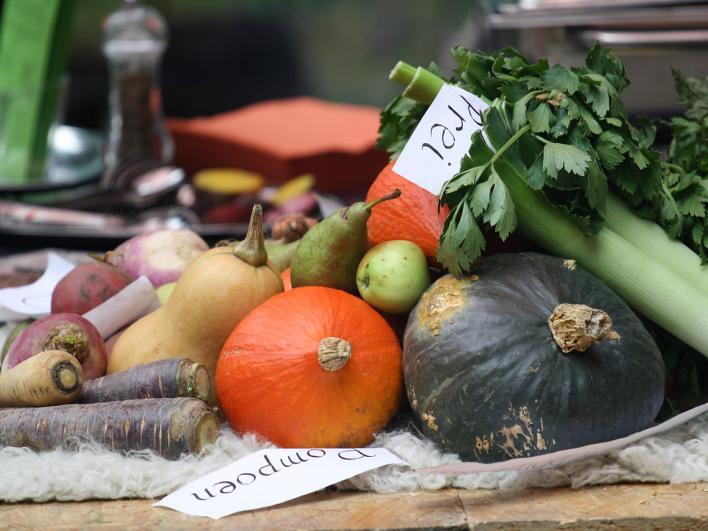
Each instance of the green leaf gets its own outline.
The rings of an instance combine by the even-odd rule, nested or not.
[[[611,131],[605,131],[598,137],[595,148],[600,158],[601,165],[609,170],[616,168],[625,158],[621,150],[624,143],[622,136]]]
[[[630,158],[639,169],[645,169],[649,164],[649,160],[643,151],[639,147],[632,143],[625,143],[626,151]]]
[[[624,123],[620,119],[612,117],[606,117],[605,119],[604,117],[604,121],[609,124],[616,127],[622,127]]]
[[[550,132],[550,123],[552,116],[552,112],[549,105],[546,103],[540,103],[536,108],[527,114],[528,121],[531,126],[532,131],[537,133]]]
[[[585,191],[588,202],[591,208],[604,212],[604,206],[608,191],[607,177],[600,167],[593,161],[588,166],[588,170],[586,174],[586,184]]]
[[[607,115],[610,108],[610,98],[608,90],[604,87],[593,87],[595,86],[589,88],[586,98],[592,107],[595,114],[601,118]]]
[[[493,182],[491,179],[489,179],[479,183],[473,188],[471,193],[470,204],[473,214],[476,218],[482,215],[489,205]]]
[[[499,109],[492,107],[485,112],[484,119],[485,131],[489,140],[495,149],[500,149],[512,135],[507,129]]]
[[[568,116],[572,119],[577,119],[582,121],[591,133],[598,135],[602,133],[602,129],[597,121],[592,115],[592,114],[582,102],[574,98],[566,98],[560,105],[568,110]]]
[[[584,175],[591,158],[586,152],[572,145],[550,142],[546,142],[544,147],[543,156],[543,169],[550,177],[557,177],[559,170],[563,169],[569,172],[579,175]]]
[[[556,111],[556,119],[555,123],[551,129],[551,134],[554,138],[558,138],[566,134],[571,121],[569,117],[566,109],[561,108]]]
[[[701,217],[705,217],[706,213],[705,204],[708,199],[697,194],[691,194],[677,200],[678,205],[681,213],[688,216]]]
[[[529,187],[535,190],[540,190],[544,187],[546,179],[543,169],[543,158],[540,154],[535,160],[528,170],[527,179],[527,183]]]
[[[478,182],[487,168],[487,166],[475,166],[463,172],[461,172],[452,177],[445,185],[441,194],[441,195],[446,196],[455,192],[461,188],[470,187]]]
[[[574,72],[560,65],[555,65],[544,73],[543,77],[547,88],[559,90],[571,95],[577,91],[579,86],[579,78]]]
[[[656,127],[652,121],[652,120],[646,117],[639,117],[637,120],[638,128],[633,128],[632,137],[636,139],[642,147],[650,148],[654,144],[656,137]]]
[[[616,184],[624,191],[631,195],[636,193],[639,188],[640,178],[640,172],[629,161],[625,161],[614,169],[612,175]]]
[[[493,157],[494,153],[487,144],[483,137],[482,130],[477,130],[472,136],[472,142],[470,148],[466,157],[469,161],[470,167],[485,165]]]
[[[512,128],[517,131],[526,124],[527,118],[527,113],[526,111],[528,103],[537,93],[533,92],[529,93],[528,94],[514,103],[513,108]]]
[[[466,201],[462,201],[453,209],[446,220],[436,255],[438,261],[454,275],[458,277],[469,270],[476,259],[480,256],[486,245],[484,236],[476,222]]]
[[[619,92],[630,83],[625,76],[625,70],[623,65],[610,49],[601,46],[597,44],[591,48],[586,57],[586,64],[590,70],[605,77],[612,85]]]
[[[516,227],[517,223],[517,217],[515,208],[509,192],[504,182],[495,169],[493,169],[490,178],[493,188],[489,204],[484,216],[484,220],[494,227],[502,240],[505,240]]]
[[[696,245],[700,245],[703,240],[704,234],[704,227],[699,224],[695,224],[691,230],[691,237],[693,241]]]

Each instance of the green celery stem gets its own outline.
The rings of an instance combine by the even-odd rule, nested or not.
[[[446,84],[441,78],[421,67],[416,68],[402,61],[399,61],[389,75],[389,79],[393,80],[405,86],[402,95],[421,103],[430,104],[435,98],[440,89]]]
[[[392,70],[389,75],[389,79],[397,82],[402,85],[406,86],[412,81],[414,76],[416,72],[416,68],[409,64],[403,61],[399,61]]]
[[[678,274],[698,291],[708,297],[708,266],[703,266],[700,257],[683,243],[673,239],[657,224],[636,216],[618,197],[610,193],[607,199],[605,218],[605,226],[631,242],[638,248],[650,251],[653,259]]]
[[[595,236],[587,236],[574,225],[566,215],[553,207],[539,194],[531,190],[519,176],[505,180],[516,209],[522,234],[557,256],[575,259],[578,264],[605,282],[632,307],[708,358],[708,298],[671,270],[609,228],[604,228]]]
[[[418,67],[412,80],[403,91],[403,96],[430,105],[435,98],[440,89],[444,86],[445,82],[436,75],[421,67]]]

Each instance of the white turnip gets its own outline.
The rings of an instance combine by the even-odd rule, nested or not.
[[[155,288],[167,283],[176,281],[190,262],[209,248],[206,242],[197,234],[189,230],[158,230],[133,237],[106,254],[104,261],[122,269],[134,278],[145,275]]]

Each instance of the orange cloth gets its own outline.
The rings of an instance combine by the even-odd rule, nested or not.
[[[168,125],[176,142],[176,163],[192,173],[200,169],[215,167],[236,167],[260,173],[271,183],[276,184],[304,173],[314,173],[317,191],[345,196],[365,194],[368,187],[387,160],[386,154],[374,149],[379,124],[379,109],[370,107],[328,102],[307,97],[267,101],[215,116],[190,119],[168,119]]]

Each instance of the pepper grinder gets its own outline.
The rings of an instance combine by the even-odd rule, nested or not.
[[[129,183],[131,174],[139,174],[149,166],[153,167],[170,163],[174,152],[174,143],[166,127],[162,110],[159,73],[162,56],[167,44],[167,25],[161,14],[152,7],[144,5],[138,0],[125,0],[122,6],[107,17],[103,24],[103,53],[107,60],[109,68],[109,121],[106,146],[104,154],[105,171],[100,183],[109,188],[125,188]]]

